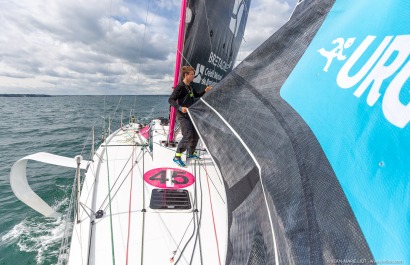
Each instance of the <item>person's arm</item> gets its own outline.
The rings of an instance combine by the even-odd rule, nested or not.
[[[194,89],[193,88],[194,93],[194,97],[199,98],[197,97],[202,97],[205,93],[211,90],[212,88],[211,86],[207,86],[202,92],[198,92]]]
[[[172,106],[178,109],[179,107],[179,105],[177,101],[178,97],[180,93],[180,87],[178,86],[174,88],[173,91],[168,100],[168,103]]]
[[[168,100],[169,104],[174,107],[178,110],[184,113],[186,113],[186,108],[179,105],[178,102],[178,98],[180,97],[181,91],[181,86],[177,86],[173,91],[173,92],[170,96]]]

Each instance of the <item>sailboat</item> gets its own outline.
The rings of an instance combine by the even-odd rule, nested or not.
[[[95,217],[93,223],[81,221],[88,218],[84,209],[79,223],[75,224],[73,236],[78,238],[82,228],[88,234],[83,244],[71,245],[70,256],[89,246],[87,254],[77,256],[92,258],[89,264],[113,264],[99,259],[96,246],[105,245],[103,258],[117,256],[128,257],[127,250],[131,249],[138,262],[152,256],[165,258],[165,253],[172,253],[167,262],[190,264],[404,264],[410,263],[410,218],[410,159],[408,94],[410,71],[410,28],[407,21],[410,14],[410,3],[404,0],[386,2],[366,0],[300,0],[288,22],[268,39],[217,84],[212,92],[190,107],[189,113],[202,139],[204,160],[201,165],[189,173],[173,173],[180,170],[164,164],[161,171],[152,171],[148,176],[141,191],[151,195],[155,186],[147,181],[163,182],[159,190],[168,191],[167,185],[187,185],[191,179],[195,183],[175,190],[186,190],[194,207],[180,211],[181,221],[169,218],[176,210],[155,210],[157,222],[152,220],[154,209],[139,207],[135,215],[142,215],[137,226],[142,244],[128,245],[125,237],[112,255],[106,253],[114,251],[106,231],[96,234],[98,225],[105,222],[105,229],[110,230],[107,213],[116,211],[113,222],[124,212],[116,202],[111,202],[112,210],[108,210],[110,198],[107,185],[100,219]],[[163,134],[162,142],[139,142],[139,150],[145,150],[144,146],[153,143],[153,157],[148,164],[156,163],[155,151],[165,143],[172,144],[169,138],[165,137],[167,125],[157,119],[149,131],[152,136]],[[125,145],[125,141],[115,142],[117,134],[131,134],[139,129],[132,124],[107,139],[104,151],[111,157],[109,144]],[[152,225],[159,229],[148,237],[141,228]],[[186,224],[190,240],[178,225],[191,222],[196,226]],[[96,182],[83,183],[83,190],[94,189]],[[107,155],[97,151],[96,159],[107,160]],[[102,173],[104,165],[87,170]],[[115,226],[127,231],[128,223],[124,222]],[[163,238],[151,245],[159,236],[169,235],[167,243]],[[197,68],[197,73],[206,73],[206,66]],[[202,192],[209,182],[209,192]],[[184,211],[191,216],[183,219]],[[140,172],[151,172],[144,167]],[[128,160],[127,156],[117,160]],[[172,156],[171,152],[163,158]]]
[[[226,261],[228,225],[227,200],[221,175],[205,145],[200,144],[197,153],[201,156],[201,160],[186,160],[187,168],[180,168],[173,162],[176,146],[182,137],[175,122],[175,111],[172,107],[169,120],[163,118],[155,119],[145,126],[137,122],[137,117],[131,116],[126,124],[121,124],[119,129],[104,137],[102,144],[95,150],[93,137],[91,154],[88,161],[79,156],[72,158],[46,153],[37,153],[22,158],[13,165],[10,175],[10,183],[13,191],[18,198],[32,208],[47,217],[58,217],[62,214],[57,212],[32,191],[27,181],[26,172],[27,161],[31,160],[76,169],[74,196],[76,203],[73,207],[74,217],[71,237],[66,237],[62,243],[59,256],[58,264],[78,265],[84,264],[222,264]],[[200,90],[209,85],[214,86],[232,70],[243,36],[250,4],[250,0],[208,1],[189,1],[183,0],[181,4],[180,23],[174,82],[174,88],[181,79],[179,71],[182,65],[190,65],[196,69],[196,74],[193,84],[194,89]]]

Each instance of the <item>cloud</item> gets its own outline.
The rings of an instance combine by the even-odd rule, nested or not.
[[[0,93],[88,94],[169,94],[171,90],[175,60],[175,52],[179,19],[179,0],[129,1],[120,1],[102,2],[98,0],[74,0],[68,1],[56,0],[52,1],[34,0],[0,1],[0,21],[2,25],[2,33],[0,37]],[[238,59],[242,60],[287,20],[297,0],[252,0],[247,27]]]
[[[252,0],[251,7],[248,17],[248,21],[244,35],[244,40],[241,46],[237,59],[237,63],[245,58],[256,48],[261,44],[284,24],[288,20],[293,9],[296,4],[297,0],[280,1],[276,0]]]

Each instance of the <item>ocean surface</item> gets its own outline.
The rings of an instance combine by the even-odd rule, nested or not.
[[[0,265],[48,265],[57,263],[60,246],[66,227],[70,228],[70,224],[65,222],[63,218],[57,220],[43,217],[20,201],[15,197],[10,187],[9,180],[10,170],[14,162],[25,156],[39,152],[46,152],[69,157],[74,157],[81,153],[84,158],[88,158],[91,146],[91,128],[95,126],[95,137],[96,147],[101,141],[101,135],[104,124],[108,125],[108,118],[112,119],[111,130],[115,131],[119,126],[122,114],[124,123],[128,122],[131,112],[142,122],[148,123],[152,118],[161,117],[168,117],[168,96],[54,96],[50,97],[0,97]],[[57,211],[64,213],[68,207],[75,170],[34,162],[29,162],[27,168],[27,175],[30,186],[37,194]]]

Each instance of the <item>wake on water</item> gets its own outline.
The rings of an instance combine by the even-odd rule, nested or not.
[[[57,259],[61,242],[63,238],[71,235],[72,226],[72,222],[67,220],[64,215],[63,215],[56,219],[39,216],[28,217],[16,225],[1,238],[0,247],[11,245],[18,245],[20,252],[36,252],[36,265],[44,264],[47,260],[47,263],[57,263]],[[66,198],[51,207],[58,212],[67,207],[70,199]]]

